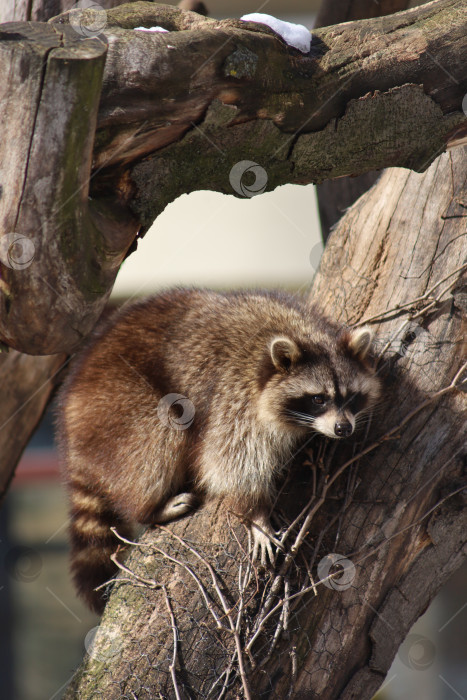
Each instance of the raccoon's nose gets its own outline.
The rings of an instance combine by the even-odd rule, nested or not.
[[[347,437],[351,435],[353,431],[352,424],[351,426],[350,422],[345,421],[343,422],[336,422],[334,429],[335,435],[338,437]]]

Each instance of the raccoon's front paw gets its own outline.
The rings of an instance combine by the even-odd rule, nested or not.
[[[253,543],[253,551],[252,555],[253,561],[259,560],[262,566],[266,567],[268,559],[272,566],[274,563],[274,555],[270,538],[263,532],[259,530],[253,525],[252,527]]]
[[[270,565],[274,565],[275,559],[275,553],[273,547],[283,549],[282,544],[275,538],[275,534],[271,526],[268,521],[260,520],[262,521],[253,521],[251,525],[251,529],[253,537],[253,550],[252,555],[253,561],[259,560],[261,565],[266,567],[269,561]]]

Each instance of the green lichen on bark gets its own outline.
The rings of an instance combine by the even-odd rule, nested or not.
[[[166,205],[182,194],[197,190],[212,190],[236,196],[242,195],[233,188],[229,177],[232,167],[240,161],[249,159],[248,155],[254,153],[256,162],[266,170],[267,180],[265,191],[273,190],[280,184],[290,181],[292,174],[292,164],[286,159],[291,137],[284,133],[269,120],[260,120],[247,124],[227,125],[235,118],[237,109],[215,102],[210,107],[203,121],[191,129],[180,141],[136,166],[132,171],[132,178],[138,194],[133,203],[134,210],[146,226],[150,226]]]
[[[257,69],[258,57],[256,54],[245,47],[239,47],[225,59],[223,68],[223,72],[226,77],[232,77],[237,79],[248,78],[253,78]]]
[[[232,188],[229,176],[232,167],[241,160],[252,160],[267,171],[267,192],[282,184],[317,182],[347,174],[367,172],[369,162],[372,170],[404,162],[411,169],[422,172],[445,148],[446,128],[454,128],[466,121],[462,112],[444,116],[437,104],[417,85],[407,85],[385,92],[377,92],[350,102],[343,116],[328,123],[324,129],[310,134],[295,135],[285,133],[269,120],[259,120],[245,124],[235,124],[236,109],[213,102],[203,121],[188,132],[181,140],[137,165],[132,171],[132,178],[138,194],[133,204],[134,210],[146,226],[150,226],[166,205],[180,195],[196,190],[210,190],[242,196]],[[420,128],[429,135],[421,144],[419,140]],[[420,144],[415,150],[414,143]]]
[[[465,117],[461,112],[444,116],[439,106],[424,92],[422,85],[405,85],[385,92],[376,92],[350,102],[342,118],[330,122],[322,131],[299,136],[291,154],[295,165],[294,177],[304,178],[315,172],[314,183],[348,174],[349,170],[355,175],[375,169],[399,165],[402,161],[406,167],[422,173],[436,157],[445,150],[445,133],[464,122]],[[421,131],[427,136],[422,142],[419,137]]]

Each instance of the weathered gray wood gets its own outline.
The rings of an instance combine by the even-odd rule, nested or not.
[[[466,393],[454,388],[434,401],[426,400],[450,385],[465,359],[466,268],[459,269],[467,253],[464,200],[467,189],[466,148],[441,156],[424,175],[391,168],[346,214],[329,240],[313,289],[313,299],[330,315],[350,324],[369,319],[377,332],[377,347],[383,352],[381,369],[386,381],[385,399],[368,436],[362,435],[356,449],[358,453],[376,441],[379,445],[341,475],[327,493],[327,484],[353,452],[348,446],[329,444],[320,463],[318,441],[314,439],[312,460],[317,466],[316,511],[301,549],[316,582],[321,577],[316,566],[329,552],[337,552],[353,562],[356,576],[340,591],[320,585],[301,600],[272,656],[254,670],[246,652],[243,660],[250,697],[346,699],[370,699],[382,682],[397,649],[415,619],[467,554],[467,509],[460,493],[465,455]],[[206,697],[209,689],[232,662],[227,698],[245,697],[245,684],[239,677],[233,634],[217,627],[197,583],[182,565],[168,562],[161,550],[190,566],[197,573],[225,629],[229,627],[229,615],[236,623],[241,597],[238,585],[240,561],[244,575],[246,568],[245,543],[245,531],[221,505],[211,505],[169,528],[209,560],[217,573],[229,613],[221,608],[208,568],[167,531],[158,529],[144,533],[141,549],[133,546],[121,582],[113,591],[92,656],[86,658],[68,691],[66,698],[119,697],[122,688],[142,699],[153,697],[175,697],[173,674],[169,673],[174,642],[163,589],[151,587],[150,582],[166,585],[173,607],[179,638],[175,675],[182,697]],[[278,504],[288,524],[313,493],[313,470],[305,464],[294,469]],[[246,611],[239,624],[240,644],[245,650],[270,580],[259,578],[242,597]],[[278,612],[251,648],[256,663],[265,658],[277,621]],[[304,560],[298,557],[290,581],[292,592],[306,577]],[[275,603],[284,595],[284,587],[279,586]],[[424,301],[419,299],[433,288]]]
[[[7,132],[0,145],[0,182],[3,188],[0,203],[1,246],[0,315],[0,334],[3,342],[21,351],[36,354],[49,354],[74,348],[92,328],[101,313],[121,262],[137,230],[136,222],[122,210],[103,209],[103,204],[88,201],[94,134],[106,48],[98,39],[84,39],[69,27],[57,30],[47,24],[6,24],[0,44],[0,70],[11,77],[2,83],[0,99],[0,120]]]

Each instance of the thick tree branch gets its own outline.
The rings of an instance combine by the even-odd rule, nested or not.
[[[327,241],[332,227],[341,217],[345,211],[349,207],[366,191],[375,183],[381,172],[376,171],[371,171],[364,174],[351,177],[342,177],[335,180],[327,180],[318,184],[316,189],[319,211],[323,244]],[[372,0],[322,0],[320,8],[315,23],[315,28],[332,25],[343,22],[384,16],[400,11],[406,10],[410,3],[409,0],[381,0],[377,3]]]
[[[315,182],[392,165],[424,170],[467,122],[461,106],[467,86],[462,59],[467,50],[467,7],[458,0],[442,0],[394,16],[318,29],[309,57],[284,45],[267,27],[231,20],[220,22],[166,8],[138,3],[109,11],[107,34],[112,34],[98,119],[95,165],[120,165],[123,171],[118,181],[120,191],[130,198],[144,225],[148,226],[174,196],[195,189],[213,189],[231,194],[230,169],[238,160],[238,142],[243,143],[243,152],[267,170],[267,190],[288,182]],[[157,23],[173,31],[168,35],[134,35],[123,29]],[[95,180],[96,191],[105,184],[105,176]],[[141,66],[136,87],[133,74],[135,65]],[[115,171],[110,173],[109,186],[114,186]],[[140,166],[130,165],[148,155]],[[154,61],[142,60],[150,53]],[[443,68],[449,66],[450,77]]]

